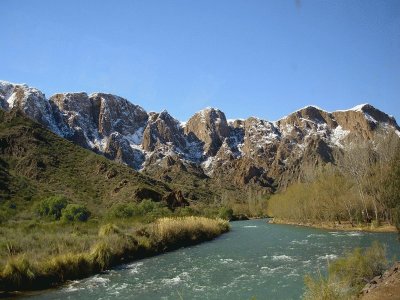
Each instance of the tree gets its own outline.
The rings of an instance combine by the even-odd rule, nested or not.
[[[342,156],[338,161],[338,164],[343,173],[355,183],[363,209],[362,210],[362,214],[365,221],[370,221],[370,218],[367,205],[367,199],[364,187],[365,179],[368,173],[370,168],[373,164],[374,160],[374,154],[371,142],[358,139],[349,144],[345,150]],[[378,220],[378,210],[375,199],[373,201],[374,211],[376,220]]]
[[[63,196],[53,196],[42,200],[38,205],[36,210],[39,215],[43,217],[49,217],[56,220],[60,219],[61,215],[62,215],[62,211],[67,205],[67,199]]]
[[[62,211],[62,219],[65,221],[79,221],[83,222],[87,221],[90,215],[90,211],[83,205],[77,204],[68,204]]]

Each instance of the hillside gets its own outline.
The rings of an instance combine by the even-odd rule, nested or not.
[[[13,215],[17,218],[27,219],[31,218],[29,209],[37,200],[54,195],[64,195],[73,202],[85,204],[94,215],[100,215],[115,203],[123,203],[136,202],[149,198],[156,201],[166,201],[167,196],[174,198],[177,193],[168,185],[141,174],[129,167],[109,160],[88,150],[82,148],[64,139],[49,131],[39,124],[29,119],[17,111],[5,112],[0,110],[0,193],[1,219],[7,219]]]

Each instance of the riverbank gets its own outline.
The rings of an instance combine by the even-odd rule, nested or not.
[[[361,292],[359,298],[363,300],[392,300],[399,299],[400,291],[400,262],[396,262],[393,266],[381,275],[374,278],[367,284]]]
[[[316,228],[321,229],[329,230],[348,231],[356,231],[373,232],[377,233],[382,232],[397,232],[396,227],[392,225],[387,224],[383,224],[377,227],[373,227],[372,225],[361,224],[353,225],[349,222],[342,221],[340,224],[336,222],[335,223],[329,222],[322,222],[316,223],[306,222],[308,223],[300,222],[296,222],[275,218],[271,218],[268,222],[272,224],[279,224],[299,226]]]
[[[80,279],[103,271],[111,267],[134,260],[155,255],[216,238],[230,229],[229,223],[221,219],[213,219],[202,217],[182,217],[178,218],[161,218],[150,224],[133,227],[120,227],[114,224],[106,224],[99,227],[96,238],[87,236],[92,243],[86,252],[71,252],[60,249],[51,255],[43,256],[38,260],[27,252],[19,252],[10,248],[10,253],[0,273],[0,291],[7,292],[27,290],[35,290],[49,288],[63,283],[68,280]],[[71,233],[70,237],[72,241],[75,235]],[[41,247],[51,247],[51,245],[41,245]],[[81,241],[85,241],[84,235]]]

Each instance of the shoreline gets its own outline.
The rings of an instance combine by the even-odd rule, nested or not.
[[[358,231],[362,232],[385,233],[396,233],[397,231],[396,227],[392,225],[386,224],[382,225],[378,227],[374,227],[362,225],[357,225],[353,226],[348,222],[343,222],[340,224],[330,222],[312,223],[297,222],[279,219],[275,218],[271,218],[267,223],[274,224],[297,226],[314,228],[326,230],[345,231]]]
[[[0,274],[0,299],[26,296],[59,287],[72,280],[78,280],[99,274],[119,265],[158,255],[179,249],[210,241],[230,231],[229,223],[220,219],[210,219],[202,217],[184,217],[182,218],[163,218],[152,224],[150,232],[145,232],[143,236],[131,237],[121,234],[122,238],[130,241],[120,249],[114,249],[101,240],[93,246],[90,252],[77,254],[67,253],[38,262],[33,263],[28,261],[23,255],[20,259],[24,265],[23,271],[12,260],[11,265],[15,273],[5,272],[7,265]],[[104,235],[121,235],[110,230]],[[25,271],[31,272],[25,275]]]

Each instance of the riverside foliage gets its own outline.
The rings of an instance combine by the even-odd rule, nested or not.
[[[100,224],[95,222],[80,223],[36,224],[18,229],[2,228],[0,233],[9,241],[1,244],[1,257],[0,290],[7,291],[46,288],[68,280],[81,278],[106,269],[114,265],[147,256],[212,239],[229,230],[229,223],[221,219],[213,219],[202,217],[172,217],[168,218],[162,218],[153,223],[145,225],[139,223],[125,222]]]
[[[320,273],[318,277],[306,276],[305,281],[307,289],[303,297],[306,300],[316,300],[353,299],[370,280],[376,276],[381,275],[387,267],[387,263],[384,246],[375,241],[371,247],[364,250],[357,248],[345,255],[345,256],[334,261],[328,266],[328,276],[324,277]]]
[[[268,203],[269,214],[279,219],[304,223],[335,222],[339,223],[343,221],[350,222],[352,226],[360,224],[370,223],[374,226],[378,226],[382,221],[400,227],[400,148],[398,136],[391,135],[375,144],[371,143],[357,144],[362,146],[350,146],[342,155],[338,157],[335,165],[330,164],[313,170],[307,180],[302,180],[290,186],[286,190],[271,197]]]

